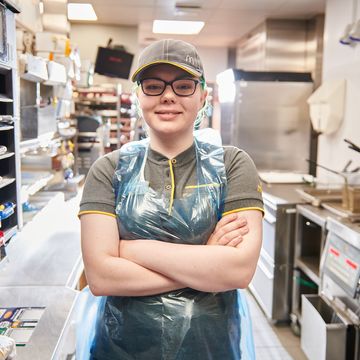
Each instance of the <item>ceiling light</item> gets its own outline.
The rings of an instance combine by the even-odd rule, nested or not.
[[[97,20],[97,16],[92,5],[88,3],[68,3],[68,19],[71,20],[76,20],[93,21]]]
[[[161,20],[154,20],[153,25],[153,33],[170,34],[179,34],[183,35],[198,34],[202,29],[205,23],[201,21],[183,21]]]

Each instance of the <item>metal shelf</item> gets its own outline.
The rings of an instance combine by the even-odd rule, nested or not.
[[[14,126],[10,125],[6,125],[4,126],[0,126],[0,131],[3,131],[10,130],[14,129]]]
[[[16,234],[17,230],[17,226],[12,226],[14,227],[10,228],[9,229],[4,231],[3,243],[5,244],[10,238]]]
[[[26,184],[24,180],[22,181],[21,194],[21,201],[22,203],[26,202],[29,196],[33,195],[39,191],[48,184],[48,183],[54,176],[54,174],[48,173],[49,174],[44,173],[42,177],[34,178],[34,182],[30,184]]]
[[[5,153],[1,155],[0,156],[0,160],[14,156],[16,154],[13,152],[9,152]]]
[[[0,102],[12,103],[13,101],[13,99],[5,95],[1,94],[0,95]]]
[[[319,272],[319,258],[314,256],[314,257],[309,256],[307,257],[302,256],[304,257],[300,257],[295,260],[295,264],[315,283],[319,286],[320,281]]]
[[[23,154],[30,150],[33,150],[39,147],[43,147],[55,145],[60,143],[61,137],[52,139],[53,138],[51,138],[53,134],[51,133],[47,133],[49,134],[43,134],[43,135],[39,137],[34,139],[24,140],[20,142],[20,153]]]
[[[109,144],[116,145],[118,144],[118,139],[116,138],[110,138],[109,142],[111,143]]]
[[[13,178],[3,178],[0,182],[0,189],[5,187],[9,185],[15,181],[17,179]]]

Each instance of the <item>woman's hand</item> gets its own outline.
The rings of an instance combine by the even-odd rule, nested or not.
[[[208,240],[206,245],[219,245],[235,247],[241,243],[244,235],[246,235],[249,231],[246,218],[239,213],[235,213],[224,216],[218,223],[214,231]]]

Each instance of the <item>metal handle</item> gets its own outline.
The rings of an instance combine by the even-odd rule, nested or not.
[[[261,260],[262,259],[259,259],[258,264],[258,265],[268,279],[273,279],[274,277],[275,276],[271,273],[270,272],[263,264]]]
[[[267,212],[265,212],[264,219],[267,222],[272,225],[276,223],[276,217],[272,215]]]

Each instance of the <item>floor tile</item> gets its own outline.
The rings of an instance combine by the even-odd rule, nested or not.
[[[281,343],[284,347],[290,346],[292,347],[296,346],[300,347],[300,337],[299,337],[294,334],[289,326],[272,326],[272,330],[275,334]]]
[[[295,360],[307,360],[307,358],[304,353],[299,346],[294,346],[296,347],[285,347],[286,351],[290,354],[291,358]]]
[[[291,360],[293,359],[285,349],[281,347],[265,347],[263,348],[256,348],[255,350],[256,356],[256,360]]]
[[[286,324],[275,325],[270,322],[250,292],[246,292],[250,312],[252,321],[254,340],[256,356],[256,360],[307,360],[307,359],[300,346],[300,338],[293,333],[290,326]]]
[[[263,347],[279,347],[279,348],[283,347],[282,345],[276,336],[273,331],[262,330],[264,331],[254,331],[254,340],[255,346],[256,348]]]

